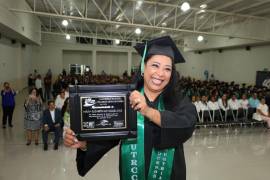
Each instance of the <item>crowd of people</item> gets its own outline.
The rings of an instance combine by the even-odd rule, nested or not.
[[[90,71],[82,75],[68,74],[64,68],[61,74],[60,73],[53,84],[51,69],[49,69],[42,81],[41,75],[35,69],[33,73],[29,74],[28,79],[29,94],[25,101],[24,105],[25,109],[24,126],[26,133],[26,145],[30,145],[34,139],[36,145],[40,144],[39,143],[39,131],[42,130],[42,137],[44,145],[44,150],[48,150],[48,136],[49,132],[54,132],[55,136],[54,141],[54,149],[57,150],[58,149],[59,139],[64,129],[69,127],[70,122],[69,117],[69,97],[68,86],[70,85],[103,84],[107,84],[130,83],[132,78],[128,75],[126,71],[124,72],[122,77],[112,75],[108,75],[104,72],[99,75],[93,75]],[[47,108],[44,107],[46,103],[47,101]]]
[[[262,120],[267,122],[268,128],[270,127],[270,120],[269,115],[268,108],[270,104],[270,90],[265,87],[247,86],[244,84],[240,85],[233,82],[221,82],[217,80],[203,81],[193,79],[186,77],[182,77],[179,82],[180,89],[184,95],[189,96],[196,107],[198,120],[199,123],[209,123],[239,121],[245,121],[253,119],[255,120],[262,121]]]
[[[94,75],[91,73],[86,73],[83,75],[73,75],[67,74],[64,69],[61,75],[60,73],[53,84],[51,70],[49,69],[42,81],[41,75],[35,70],[34,73],[29,75],[28,80],[29,94],[26,98],[24,105],[25,109],[24,125],[26,132],[26,144],[30,145],[33,140],[37,146],[39,143],[39,133],[41,129],[44,143],[44,150],[48,150],[47,137],[49,132],[54,131],[56,136],[54,149],[58,149],[59,138],[63,128],[69,127],[69,111],[68,102],[69,98],[68,85],[105,84],[131,83],[134,73],[129,77],[125,71],[121,76],[108,75],[105,73],[98,75]],[[266,121],[269,129],[270,125],[270,120],[268,108],[270,104],[270,89],[253,86],[240,85],[233,82],[223,82],[215,80],[203,81],[194,79],[187,77],[181,77],[178,83],[178,87],[182,94],[189,97],[196,108],[198,123],[232,122],[237,121],[241,121],[254,119],[260,121]],[[15,106],[15,99],[16,93],[6,81],[1,92],[3,113],[2,124],[5,129],[8,122],[9,127],[13,127],[12,120],[13,113]],[[49,111],[51,115],[49,117],[45,111]],[[44,111],[46,105],[44,105],[47,101],[47,107]],[[54,119],[58,116],[60,119]]]

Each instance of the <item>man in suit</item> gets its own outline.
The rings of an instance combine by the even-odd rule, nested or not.
[[[57,150],[58,148],[59,141],[61,130],[61,126],[62,120],[61,111],[55,108],[55,104],[54,101],[50,100],[49,102],[48,100],[48,109],[44,110],[43,115],[43,125],[42,136],[44,144],[44,149],[45,151],[48,150],[48,145],[47,140],[48,142],[48,136],[49,132],[54,132],[55,136],[54,141],[54,150]]]

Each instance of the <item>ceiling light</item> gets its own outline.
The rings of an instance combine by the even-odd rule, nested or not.
[[[120,40],[119,39],[115,39],[115,44],[118,44],[116,45],[120,44]]]
[[[117,29],[121,26],[117,24],[118,25],[115,25],[116,30]]]
[[[167,24],[168,23],[164,22],[161,24],[163,27],[167,26]]]
[[[188,11],[190,8],[190,4],[188,2],[184,2],[181,6],[181,10],[184,12]]]
[[[143,2],[144,1],[141,0],[137,1],[137,5],[141,6]]]
[[[199,35],[197,38],[198,41],[201,42],[205,39],[204,38],[202,35]]]
[[[141,0],[137,1],[137,3],[135,9],[138,10],[141,8],[143,2],[144,1]]]
[[[207,6],[207,4],[204,4],[200,5],[201,10],[202,9],[205,9]]]
[[[166,31],[164,30],[162,30],[161,33],[162,34],[166,33]]]
[[[66,39],[69,40],[71,39],[71,36],[68,34],[66,34]]]
[[[62,23],[63,26],[68,26],[68,21],[67,20],[63,20]]]
[[[198,11],[197,14],[203,13],[207,12],[203,9],[202,9]]]
[[[142,33],[140,32],[142,32],[140,28],[136,28],[135,33],[138,35]]]

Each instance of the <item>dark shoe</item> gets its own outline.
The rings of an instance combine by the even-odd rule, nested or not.
[[[27,141],[26,145],[29,146],[31,143],[31,141]]]
[[[54,150],[58,150],[58,144],[55,144],[54,146]]]
[[[12,124],[8,126],[12,128],[14,126]]]
[[[7,127],[4,125],[1,127],[4,129]]]
[[[43,147],[44,151],[46,151],[48,150],[48,144],[44,144],[44,149]]]
[[[37,141],[35,141],[35,145],[39,145],[39,142]]]

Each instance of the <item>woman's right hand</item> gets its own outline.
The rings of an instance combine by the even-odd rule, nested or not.
[[[87,145],[86,141],[78,141],[78,140],[75,136],[75,134],[71,129],[67,128],[65,129],[64,138],[64,143],[66,147],[69,147],[77,149],[79,148],[82,149],[86,149],[86,145]]]

